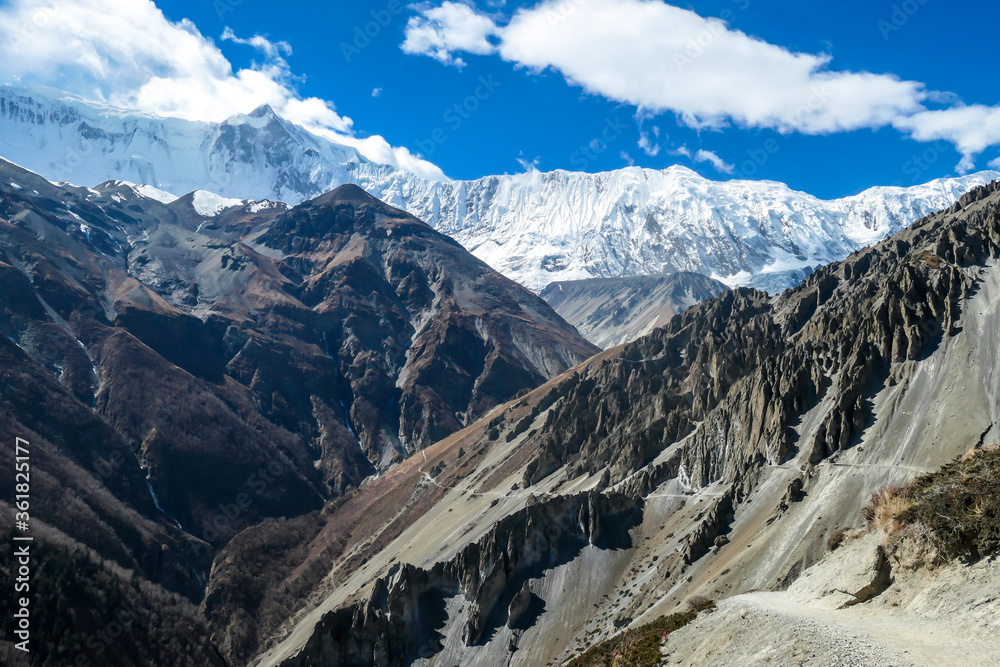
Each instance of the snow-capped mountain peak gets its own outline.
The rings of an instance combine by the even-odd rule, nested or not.
[[[793,285],[814,269],[894,233],[921,217],[948,206],[971,189],[1000,177],[1000,172],[984,172],[905,188],[883,187],[829,202],[772,181],[712,181],[681,165],[659,170],[632,167],[596,174],[562,171],[495,176],[469,181],[433,181],[369,161],[352,148],[318,136],[281,118],[267,104],[219,123],[193,122],[108,107],[50,90],[0,87],[0,155],[49,179],[84,185],[120,178],[178,197],[199,190],[238,202],[269,200],[295,205],[347,183],[355,183],[392,206],[406,210],[459,241],[474,254],[509,277],[537,291],[554,282],[596,277],[619,277],[692,271],[713,277],[731,286],[750,285],[776,291]],[[216,210],[219,200],[212,199],[202,210]]]

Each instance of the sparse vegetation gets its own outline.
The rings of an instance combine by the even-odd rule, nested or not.
[[[974,561],[1000,552],[1000,447],[994,446],[983,450],[975,450],[934,473],[919,477],[903,488],[886,488],[876,493],[865,511],[865,517],[873,528],[884,529],[891,534],[906,528],[927,532],[929,538],[944,558]]]
[[[864,512],[864,516],[869,525],[876,530],[884,530],[891,533],[902,527],[898,517],[912,505],[910,497],[910,486],[901,488],[897,487],[886,487],[874,493]]]
[[[834,532],[833,531],[827,539],[827,548],[831,551],[835,551],[844,544],[848,536],[848,528],[837,528]]]
[[[612,638],[593,646],[583,654],[566,663],[568,667],[654,667],[662,661],[661,646],[671,633],[685,626],[695,619],[699,613],[711,611],[715,608],[715,603],[707,598],[698,596],[688,601],[689,611],[665,616],[639,628],[628,630]]]

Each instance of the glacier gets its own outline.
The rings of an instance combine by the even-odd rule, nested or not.
[[[512,280],[538,291],[556,281],[694,272],[710,276],[731,287],[750,286],[774,292],[796,285],[816,267],[839,260],[856,250],[886,238],[928,214],[947,207],[970,190],[1000,177],[999,172],[989,171],[907,187],[876,187],[851,197],[826,201],[773,181],[711,181],[680,165],[661,170],[631,167],[603,173],[555,172],[489,176],[471,181],[433,181],[368,160],[357,151],[292,124],[265,106],[218,123],[195,122],[112,107],[54,89],[0,86],[0,155],[51,180],[89,187],[114,179],[134,182],[160,201],[198,191],[199,208],[207,214],[233,202],[272,200],[294,205],[346,183],[355,183],[391,205],[406,210],[452,238]]]

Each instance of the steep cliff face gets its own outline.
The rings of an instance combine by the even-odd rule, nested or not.
[[[628,499],[593,492],[536,502],[496,523],[481,540],[467,546],[451,560],[437,563],[428,570],[406,564],[396,565],[387,576],[375,582],[370,598],[325,616],[301,653],[283,662],[282,666],[329,665],[408,664],[419,658],[432,658],[443,650],[445,638],[437,630],[448,618],[447,601],[460,597],[463,602],[461,640],[466,645],[482,645],[501,625],[518,632],[531,626],[539,612],[541,600],[530,590],[529,580],[538,578],[544,571],[570,562],[588,545],[605,550],[630,548],[631,540],[628,533],[641,519],[641,506]]]
[[[861,520],[861,509],[877,488],[906,483],[915,473],[933,470],[969,449],[997,442],[1000,419],[1000,184],[992,184],[888,240],[815,273],[799,287],[777,297],[750,290],[734,290],[687,311],[644,339],[600,355],[426,451],[429,457],[404,464],[409,472],[383,482],[410,499],[389,528],[329,561],[329,574],[278,645],[260,659],[263,666],[301,658],[303,645],[319,646],[335,627],[350,627],[335,611],[370,599],[371,586],[399,562],[430,572],[538,497],[572,496],[582,491],[629,499],[643,510],[628,547],[602,557],[585,549],[569,563],[554,565],[528,581],[528,591],[540,598],[540,613],[522,634],[500,631],[482,645],[463,639],[461,604],[473,594],[455,589],[456,600],[431,625],[443,637],[425,653],[430,664],[536,664],[564,660],[592,643],[590,638],[670,612],[694,593],[719,598],[749,590],[785,588],[823,554],[828,536]],[[382,664],[376,641],[355,657],[360,664]],[[365,505],[387,489],[360,490],[354,502]],[[334,511],[329,526],[345,519]]]
[[[395,171],[390,166],[374,164],[349,147],[318,137],[279,117],[266,105],[217,123],[168,118],[93,102],[54,89],[1,86],[0,91],[0,155],[55,182],[67,182],[82,186],[93,186],[104,181],[120,179],[155,187],[179,197],[200,189],[239,199],[271,199],[295,205],[323,194],[337,186],[363,177],[369,185],[382,181]]]
[[[491,266],[536,291],[553,282],[691,271],[715,278],[732,287],[749,286],[775,293],[797,284],[813,270],[900,231],[918,219],[950,205],[965,193],[998,177],[993,171],[954,180],[947,179],[908,188],[874,188],[854,197],[826,202],[778,183],[743,181],[713,182],[680,165],[660,171],[633,167],[595,174],[562,171],[486,177],[475,181],[444,183],[409,183],[384,195],[391,200],[456,239]]]

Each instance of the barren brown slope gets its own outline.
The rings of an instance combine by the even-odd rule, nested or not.
[[[363,446],[372,458],[395,458],[428,445],[462,428],[487,410],[573,366],[598,351],[539,298],[487,267],[456,243],[403,211],[391,208],[355,186],[347,184],[278,218],[256,242],[263,251],[280,251],[296,285],[288,290],[318,314],[317,322],[352,391],[349,402],[352,422],[357,424]]]

